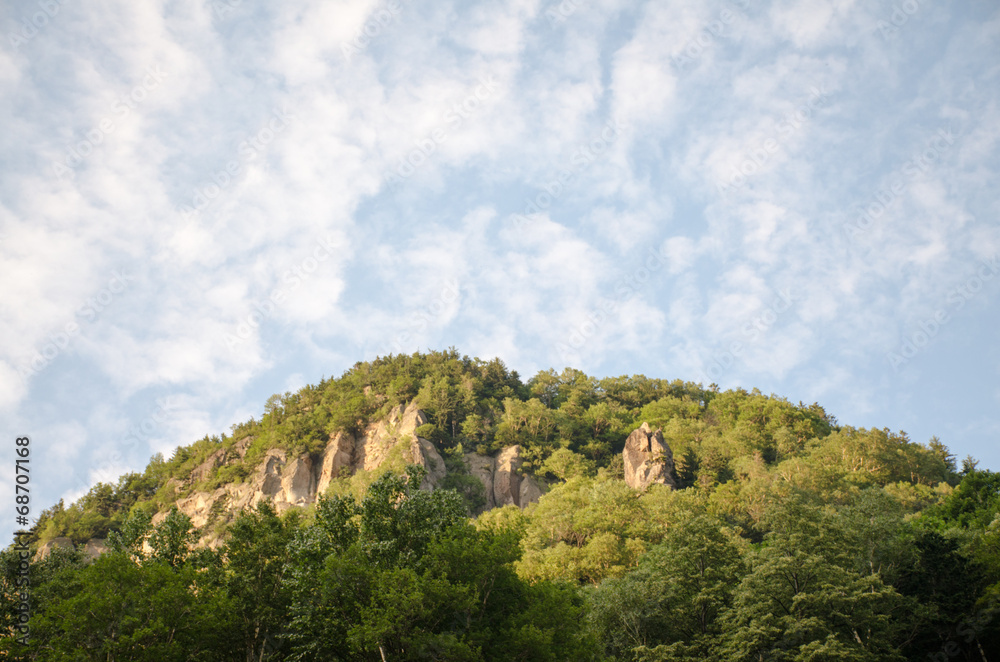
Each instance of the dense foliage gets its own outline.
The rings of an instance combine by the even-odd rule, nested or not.
[[[841,426],[818,405],[794,405],[776,396],[633,376],[598,380],[575,370],[541,372],[525,383],[498,360],[485,362],[448,352],[386,358],[357,365],[340,378],[269,400],[262,419],[233,426],[232,435],[202,440],[110,485],[99,484],[77,503],[46,510],[33,539],[36,544],[60,534],[78,541],[108,534],[109,552],[93,561],[58,548],[31,565],[33,638],[27,648],[2,638],[3,649],[36,660],[606,660],[645,662],[676,660],[994,660],[1000,653],[1000,474],[979,470],[970,457],[959,470],[939,439],[917,445],[902,432]],[[265,502],[229,523],[224,545],[212,551],[193,544],[201,534],[175,509],[153,527],[151,514],[169,510],[168,487],[194,490],[244,478],[270,447],[317,454],[335,431],[359,432],[394,406],[415,400],[431,419],[419,434],[434,441],[446,459],[520,443],[531,471],[549,490],[525,512],[511,506],[472,516],[462,476],[435,492],[420,491],[421,468],[379,476],[362,496],[337,493],[306,509],[277,514]],[[657,484],[641,492],[625,486],[620,455],[626,436],[643,421],[660,428],[674,453],[676,490]],[[0,632],[10,633],[15,619],[17,554],[10,548],[0,556]],[[247,460],[192,479],[191,474],[210,453],[243,442]]]

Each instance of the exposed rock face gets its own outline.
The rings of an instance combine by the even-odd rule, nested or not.
[[[232,446],[232,451],[241,459],[245,458],[245,456],[249,448],[253,441],[253,437],[246,437]]]
[[[421,486],[422,489],[434,489],[444,477],[446,472],[444,461],[432,443],[416,435],[416,429],[428,422],[426,415],[412,403],[404,409],[399,405],[393,408],[386,419],[370,425],[362,438],[356,440],[352,462],[354,470],[374,471],[396,455],[406,463],[419,465],[427,469],[427,474]]]
[[[488,490],[488,507],[501,507],[505,505],[515,505],[523,509],[533,502],[537,501],[544,492],[535,479],[530,476],[525,476],[520,473],[523,462],[520,446],[516,445],[502,449],[492,464],[492,476],[490,481],[483,480],[481,469],[473,474],[480,478]],[[492,502],[489,497],[490,490],[492,494]]]
[[[516,445],[502,449],[496,459],[493,481],[494,500],[497,507],[513,504],[519,506],[521,476],[518,472],[523,462],[520,453],[520,447]]]
[[[343,432],[339,432],[331,436],[324,453],[317,480],[317,491],[320,495],[325,493],[331,481],[339,476],[344,469],[349,473],[353,471],[353,458],[356,441],[353,435]]]
[[[54,548],[75,549],[71,539],[67,537],[57,537],[42,545],[38,549],[34,558],[36,561],[45,559],[51,552]]]
[[[280,484],[280,490],[275,496],[275,503],[280,512],[291,506],[303,506],[315,501],[317,484],[312,459],[309,455],[304,455],[287,463],[282,472]]]
[[[634,489],[644,489],[653,483],[670,485],[671,489],[675,487],[673,476],[674,466],[671,450],[664,440],[660,430],[653,431],[645,421],[639,428],[632,432],[627,439],[623,453],[625,480],[628,485]]]
[[[177,508],[190,518],[194,527],[202,529],[218,519],[228,519],[233,513],[253,508],[262,500],[270,501],[280,514],[291,508],[315,503],[336,478],[362,470],[375,471],[388,462],[395,464],[419,464],[428,472],[420,488],[429,490],[438,487],[447,474],[445,462],[431,441],[417,436],[416,429],[428,422],[427,415],[411,402],[407,407],[397,406],[383,420],[372,423],[358,436],[342,432],[332,434],[321,456],[312,457],[307,454],[291,459],[283,449],[271,449],[245,482],[224,485],[213,491],[199,491],[176,501]],[[464,457],[470,472],[484,484],[488,509],[508,504],[524,507],[537,500],[545,490],[534,478],[522,476],[519,472],[523,463],[520,446],[505,448],[496,458],[470,453]],[[217,467],[242,461],[254,439],[246,437],[227,451],[221,449],[213,453],[193,471],[189,485],[207,479]],[[218,544],[211,532],[205,531],[202,543],[211,546]],[[163,521],[168,513],[162,512],[152,517],[154,526]],[[176,480],[175,488],[180,489],[184,484]]]
[[[531,503],[537,502],[543,494],[543,491],[533,476],[523,476],[521,482],[519,492],[518,504],[522,509],[527,507]]]
[[[51,540],[38,548],[33,560],[38,561],[45,559],[55,548],[60,548],[72,550],[77,548],[69,537],[59,537]],[[92,538],[79,548],[86,560],[91,561],[107,551],[107,546],[104,539]]]
[[[208,456],[204,462],[193,470],[191,474],[191,478],[192,482],[199,482],[207,479],[213,470],[224,463],[226,456],[226,451],[221,448]]]
[[[211,492],[199,491],[176,502],[178,509],[190,518],[196,528],[206,527],[216,517],[255,507],[262,500],[270,500],[280,514],[291,508],[315,503],[318,496],[326,491],[332,481],[344,473],[351,474],[361,469],[374,471],[391,459],[423,466],[428,471],[421,488],[434,489],[447,474],[444,461],[431,441],[416,436],[416,428],[428,422],[425,413],[412,403],[406,407],[396,406],[384,420],[371,424],[359,438],[343,432],[332,435],[320,459],[304,455],[290,459],[284,449],[270,449],[246,482],[225,485]],[[217,467],[243,460],[253,439],[247,436],[227,452],[221,449],[213,453],[193,471],[189,483],[197,483],[208,478]],[[164,520],[167,513],[158,513],[151,522],[155,525]]]
[[[486,456],[475,453],[468,453],[464,455],[464,460],[469,473],[480,480],[483,485],[486,498],[485,510],[496,508],[493,477],[496,465],[496,459],[490,456]]]
[[[107,551],[107,546],[104,539],[92,538],[85,544],[83,551],[84,555],[89,559],[92,560],[103,554]]]
[[[213,508],[218,501],[228,495],[228,485],[211,492],[197,492],[186,498],[178,500],[176,504],[178,510],[189,517],[196,528],[204,527],[209,521]],[[152,524],[157,525],[166,518],[167,513],[157,513],[152,520]]]
[[[431,489],[436,488],[445,477],[447,472],[446,466],[443,459],[433,444],[429,440],[422,438],[416,438],[417,445],[416,449],[418,453],[416,463],[421,464],[428,472],[421,486],[422,489]]]

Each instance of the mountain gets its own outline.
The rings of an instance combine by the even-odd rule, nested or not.
[[[574,369],[541,371],[525,382],[498,359],[483,361],[450,350],[360,362],[339,377],[268,399],[261,417],[232,426],[230,434],[206,437],[110,484],[97,484],[78,502],[45,510],[34,531],[0,553],[0,652],[23,659],[290,660],[715,660],[990,660],[1000,646],[1000,474],[979,470],[971,457],[958,466],[940,439],[916,444],[901,432],[844,426],[817,404],[794,404],[779,396],[637,375],[597,379]]]
[[[574,369],[541,371],[526,383],[498,359],[485,361],[449,351],[390,356],[357,364],[340,377],[268,399],[262,417],[232,426],[232,434],[208,437],[176,450],[170,460],[154,456],[144,472],[123,475],[116,485],[99,484],[69,508],[60,503],[42,514],[33,541],[45,548],[73,543],[99,549],[103,538],[118,527],[131,509],[142,508],[157,525],[174,506],[193,520],[201,544],[218,547],[235,515],[267,499],[279,512],[315,504],[319,494],[360,494],[381,474],[415,464],[427,471],[422,487],[457,489],[472,514],[508,504],[527,507],[555,484],[573,476],[605,474],[626,479],[632,487],[643,488],[653,479],[676,487],[721,485],[748,475],[752,467],[786,466],[800,472],[802,462],[824,456],[849,472],[884,485],[901,480],[928,486],[947,481],[951,465],[947,450],[938,442],[925,447],[885,430],[858,430],[841,426],[818,405],[794,405],[781,398],[742,390],[721,392],[714,386],[636,376],[596,379]]]

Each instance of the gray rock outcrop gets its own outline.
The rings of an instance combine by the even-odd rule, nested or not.
[[[446,472],[444,461],[433,444],[428,440],[417,436],[416,429],[428,422],[426,415],[412,402],[405,410],[400,404],[391,410],[387,418],[370,425],[363,436],[355,442],[352,465],[355,470],[373,471],[392,459],[401,460],[407,464],[418,464],[428,471],[421,487],[425,489],[434,489],[444,477]]]
[[[330,439],[325,449],[317,480],[317,491],[320,495],[325,493],[332,480],[340,476],[342,472],[353,473],[353,458],[356,441],[353,435],[345,432],[336,432]]]
[[[671,450],[664,440],[660,430],[652,431],[648,423],[643,422],[641,426],[631,433],[627,439],[623,452],[625,483],[634,489],[644,489],[652,484],[665,484],[675,489],[674,476],[674,465]]]
[[[483,485],[486,499],[485,510],[489,510],[496,507],[496,501],[494,491],[494,476],[496,464],[496,458],[489,456],[476,453],[468,453],[464,455],[464,460],[469,473],[480,480]]]
[[[278,512],[315,503],[319,495],[325,493],[336,479],[362,471],[377,471],[387,465],[400,470],[407,464],[418,464],[428,471],[420,488],[430,490],[438,487],[446,476],[446,464],[431,440],[418,436],[417,429],[428,422],[428,416],[413,403],[393,408],[386,417],[369,425],[363,432],[356,435],[340,431],[331,435],[321,455],[290,457],[284,449],[270,449],[244,482],[225,484],[214,490],[190,493],[175,502],[179,510],[190,518],[194,527],[204,531],[201,543],[213,547],[219,543],[214,532],[207,530],[214,522],[230,520],[236,512],[253,508],[263,500],[270,501]],[[487,509],[510,504],[523,508],[539,499],[545,490],[544,484],[529,476],[522,475],[523,460],[519,445],[504,449],[494,457],[468,453],[464,458],[469,472],[483,483]],[[218,468],[243,461],[254,439],[247,436],[228,450],[219,449],[193,470],[188,482],[175,481],[173,487],[179,492],[186,486],[196,485],[210,478]],[[168,513],[162,512],[152,517],[153,526],[163,521]]]
[[[92,560],[103,554],[107,551],[107,546],[104,539],[95,538],[91,538],[84,544],[83,553],[87,559]]]
[[[466,455],[466,462],[471,474],[480,479],[484,486],[487,498],[487,509],[509,505],[515,505],[523,509],[531,503],[536,502],[544,492],[538,482],[531,476],[522,474],[523,459],[520,446],[516,445],[502,449],[495,458],[472,454]]]
[[[212,491],[198,491],[176,501],[177,508],[190,518],[194,527],[202,528],[219,518],[229,518],[233,513],[254,507],[262,500],[270,501],[278,512],[315,503],[319,494],[323,494],[336,478],[362,470],[375,471],[388,462],[400,463],[400,469],[407,464],[419,464],[428,472],[421,487],[434,490],[446,476],[445,462],[431,441],[417,436],[416,429],[427,422],[427,417],[413,402],[408,407],[396,406],[385,419],[372,423],[359,437],[343,432],[332,434],[321,457],[314,458],[308,454],[290,458],[284,449],[270,449],[246,482],[226,484]],[[253,438],[246,437],[227,451],[221,449],[214,452],[192,472],[189,484],[196,484],[209,478],[218,467],[243,461]],[[156,525],[166,517],[166,511],[153,516],[152,524]],[[178,480],[175,487],[183,487]]]
[[[37,561],[44,560],[55,548],[74,549],[74,546],[71,539],[67,537],[57,537],[40,546],[37,550],[33,560]]]
[[[496,506],[500,507],[511,504],[520,506],[520,490],[521,476],[519,471],[523,462],[520,451],[520,446],[516,445],[502,449],[496,459],[493,481],[494,501]]]
[[[82,552],[83,556],[86,561],[91,561],[107,551],[107,546],[104,539],[92,538],[82,545],[74,545],[71,539],[67,537],[57,537],[38,547],[32,561],[41,561],[48,557],[55,548],[72,550],[76,549]]]

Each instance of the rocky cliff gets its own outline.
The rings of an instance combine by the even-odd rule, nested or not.
[[[431,441],[417,435],[417,429],[429,421],[424,413],[412,403],[406,407],[397,406],[384,419],[370,424],[363,434],[357,436],[341,432],[332,434],[321,457],[316,459],[308,455],[289,457],[283,449],[271,449],[246,482],[224,485],[213,491],[198,491],[175,502],[179,510],[190,517],[194,526],[201,529],[215,519],[228,519],[238,511],[253,507],[262,500],[270,500],[278,512],[315,503],[337,477],[353,475],[361,471],[373,472],[387,464],[401,468],[407,464],[418,464],[427,471],[421,489],[436,489],[446,476],[445,462]],[[482,482],[487,501],[486,508],[512,504],[523,508],[537,500],[543,492],[541,484],[533,478],[519,473],[523,463],[519,446],[513,446],[502,450],[496,457],[467,453],[465,460],[470,473]],[[192,483],[207,478],[219,467],[243,460],[248,443],[235,444],[229,452],[217,451],[192,472]],[[152,521],[156,525],[167,516],[160,512]],[[206,535],[204,542],[213,544],[212,536]]]
[[[341,432],[331,435],[321,456],[302,455],[290,458],[284,449],[270,449],[245,482],[227,484],[211,491],[198,491],[177,498],[176,505],[202,533],[201,543],[214,547],[221,542],[208,527],[211,522],[231,520],[237,512],[254,507],[261,501],[270,501],[278,512],[315,503],[319,495],[325,493],[335,479],[363,472],[374,472],[386,466],[401,469],[408,464],[420,464],[427,472],[420,488],[430,490],[440,486],[446,475],[445,461],[430,440],[418,436],[417,429],[428,422],[427,415],[412,403],[405,407],[397,406],[383,419],[369,425],[363,433],[357,436]],[[540,498],[546,490],[545,483],[523,471],[524,458],[520,446],[515,445],[503,449],[494,456],[469,453],[464,456],[465,468],[482,483],[486,500],[485,509],[514,505],[523,509]],[[655,482],[674,487],[672,453],[660,433],[644,423],[627,438],[623,453],[625,480],[631,488],[644,489]],[[171,479],[168,485],[177,491],[210,478],[219,467],[244,462],[251,441],[248,437],[226,450],[218,450],[192,471],[187,482]],[[55,538],[41,547],[37,553],[43,558],[52,548],[73,546],[69,538]],[[86,545],[85,553],[91,558],[104,552],[104,541],[92,538]],[[168,513],[160,512],[151,520],[154,525],[162,521]]]

